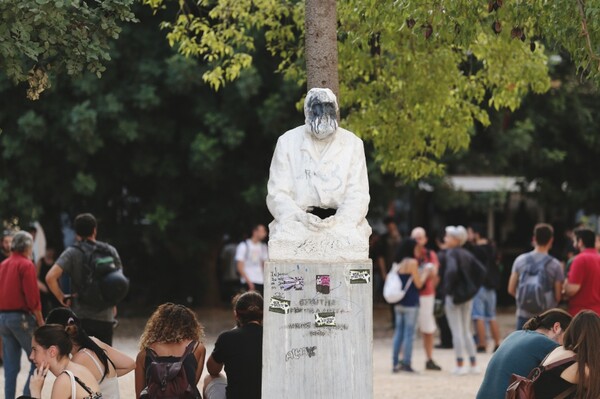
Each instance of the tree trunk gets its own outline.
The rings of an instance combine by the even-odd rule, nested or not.
[[[337,44],[337,23],[336,0],[306,0],[305,5],[306,12],[305,21],[305,52],[307,76],[307,89],[318,87],[331,89],[339,99],[338,65]]]

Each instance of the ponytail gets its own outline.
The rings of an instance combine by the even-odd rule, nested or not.
[[[552,329],[555,323],[559,323],[563,331],[566,330],[570,323],[571,323],[572,317],[569,313],[562,309],[558,308],[554,308],[546,311],[536,316],[529,319],[523,326],[523,330],[527,330],[534,331],[541,328],[548,330]]]

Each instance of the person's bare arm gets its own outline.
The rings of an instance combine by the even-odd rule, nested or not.
[[[427,277],[426,271],[423,275],[419,272],[418,267],[418,263],[415,259],[412,259],[408,260],[408,267],[410,271],[411,275],[413,279],[413,283],[418,289],[422,288]]]
[[[572,283],[568,281],[565,282],[564,289],[565,295],[570,298],[578,293],[582,285],[578,284]]]
[[[557,281],[556,281],[554,287],[554,289],[555,299],[558,304],[561,301],[563,288],[563,282]]]
[[[136,398],[139,398],[142,391],[146,387],[145,372],[145,362],[146,354],[145,350],[141,350],[136,357],[135,366],[135,390]]]
[[[116,373],[118,377],[120,377],[126,374],[135,369],[136,365],[136,361],[124,353],[114,348],[94,337],[90,338],[103,349],[104,349],[107,355],[114,364]]]
[[[197,385],[202,375],[205,361],[206,349],[202,343],[199,343],[197,347],[194,352],[194,355],[197,361],[197,365],[195,379]]]
[[[512,272],[509,279],[507,291],[511,296],[516,297],[516,292],[518,280],[519,276],[517,272]]]
[[[222,370],[223,368],[223,364],[221,363],[216,362],[212,356],[211,354],[207,362],[207,370],[211,376],[216,377],[217,377]]]
[[[251,282],[247,276],[244,269],[244,261],[237,261],[237,269],[240,275],[246,282],[246,284],[248,284],[249,289],[252,290],[255,288],[254,283]]]
[[[62,268],[58,264],[54,264],[48,272],[46,276],[46,282],[50,290],[62,306],[66,307],[70,307],[70,300],[65,298],[65,294],[61,289],[59,284],[59,280],[63,273]]]

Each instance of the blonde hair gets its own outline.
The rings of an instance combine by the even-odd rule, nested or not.
[[[159,306],[151,316],[146,325],[140,339],[140,349],[144,350],[154,343],[178,343],[187,340],[194,340],[200,342],[204,334],[204,328],[199,322],[194,312],[185,306],[171,303],[166,303]]]

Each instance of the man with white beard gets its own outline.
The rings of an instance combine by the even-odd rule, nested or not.
[[[309,91],[304,103],[305,124],[283,134],[278,140],[271,164],[268,188],[267,205],[275,220],[270,225],[269,256],[271,260],[297,259],[308,260],[368,260],[368,239],[372,230],[365,219],[370,198],[363,142],[351,132],[339,127],[337,122],[338,110],[337,100],[331,89],[315,88]]]

